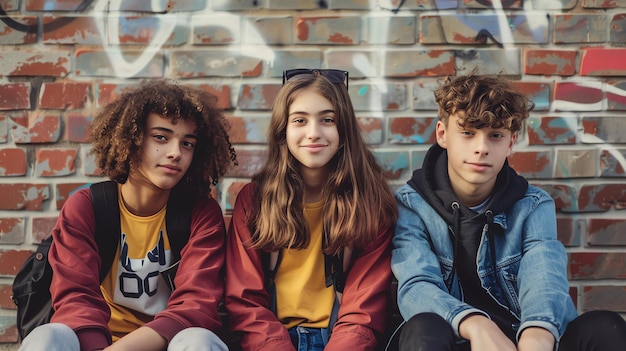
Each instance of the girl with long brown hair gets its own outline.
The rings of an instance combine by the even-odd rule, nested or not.
[[[267,159],[263,167],[239,193],[235,204],[227,246],[226,281],[226,304],[232,329],[243,333],[241,343],[244,350],[373,350],[384,329],[390,285],[390,242],[397,211],[395,201],[386,181],[385,174],[362,138],[347,88],[348,73],[338,70],[297,69],[284,72],[283,86],[274,102],[270,124]]]

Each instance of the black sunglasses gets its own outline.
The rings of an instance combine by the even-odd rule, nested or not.
[[[333,83],[344,83],[347,90],[348,86],[348,79],[349,75],[347,71],[340,70],[334,69],[313,69],[299,68],[297,69],[292,69],[283,71],[283,85],[289,80],[295,76],[303,74],[314,74],[323,75]]]

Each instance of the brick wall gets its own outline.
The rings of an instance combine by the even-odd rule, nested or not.
[[[364,133],[396,186],[403,184],[420,164],[433,136],[437,113],[432,92],[439,78],[455,73],[455,67],[480,67],[483,72],[506,74],[534,98],[537,108],[526,125],[510,161],[516,170],[553,195],[558,209],[558,236],[568,249],[571,293],[580,311],[604,308],[626,313],[626,144],[626,0],[325,0],[160,0],[156,1],[0,0],[0,127],[0,343],[16,342],[15,311],[9,298],[13,276],[39,240],[47,236],[59,210],[72,188],[101,179],[89,153],[88,128],[95,110],[119,94],[127,86],[145,78],[169,77],[215,92],[229,117],[240,163],[219,186],[218,196],[227,217],[238,190],[261,165],[271,103],[281,84],[282,69],[300,67],[328,67],[350,71],[350,92]]]

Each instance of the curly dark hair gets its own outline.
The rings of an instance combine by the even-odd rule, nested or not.
[[[225,174],[230,166],[237,164],[235,151],[229,139],[228,132],[230,126],[222,112],[217,106],[217,98],[210,93],[166,79],[148,80],[125,92],[118,98],[104,106],[95,116],[91,126],[91,141],[93,145],[91,153],[95,155],[96,163],[102,170],[103,174],[120,183],[126,183],[130,170],[139,165],[142,158],[142,148],[148,115],[154,113],[171,119],[174,124],[178,119],[195,122],[196,127],[197,143],[195,148],[192,162],[184,178],[177,186],[184,186],[186,190],[198,194],[206,194]]]
[[[501,76],[480,76],[475,69],[470,74],[454,77],[448,77],[434,93],[436,101],[439,105],[438,118],[447,125],[450,114],[462,112],[459,116],[459,126],[478,129],[487,127],[507,129],[515,133],[521,129],[523,121],[527,119],[534,106],[533,102],[525,95],[518,91],[514,85]]]

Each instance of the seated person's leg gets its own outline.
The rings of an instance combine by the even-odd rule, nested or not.
[[[80,351],[80,344],[77,336],[72,329],[64,324],[56,323],[50,323],[48,324],[44,324],[34,329],[22,342],[18,351]]]
[[[442,318],[436,314],[432,313],[422,313],[414,316],[401,327],[399,341],[399,351],[451,351],[456,350],[454,334],[450,325]]]
[[[197,327],[193,327],[182,330],[174,336],[168,346],[167,351],[184,351],[188,350],[201,351],[227,351],[228,349],[224,342],[214,333],[207,329]]]
[[[609,311],[590,311],[581,315],[569,323],[565,332],[561,338],[559,346],[559,351],[623,351],[626,344],[626,322],[619,314]]]

